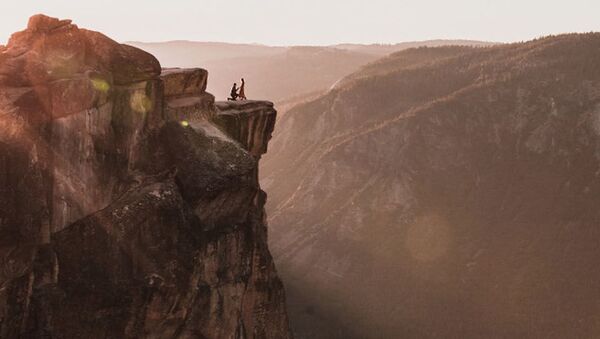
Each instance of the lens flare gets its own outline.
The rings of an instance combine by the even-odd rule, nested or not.
[[[130,106],[133,111],[140,113],[147,113],[152,110],[153,105],[152,101],[145,93],[141,92],[136,92],[131,96],[130,101]]]
[[[91,81],[93,86],[96,90],[101,92],[106,93],[109,91],[110,87],[110,85],[106,80],[98,78],[93,78],[89,80]]]
[[[55,79],[61,79],[70,77],[76,74],[80,68],[80,63],[76,56],[73,52],[61,50],[55,50],[45,56],[45,61],[46,73]]]

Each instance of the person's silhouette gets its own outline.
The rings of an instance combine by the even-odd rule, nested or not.
[[[237,86],[237,85],[238,84],[234,83],[230,93],[230,98],[229,96],[228,101],[236,101],[238,97]]]
[[[247,100],[246,96],[245,95],[245,81],[243,77],[241,80],[241,84],[239,89],[239,93],[238,95],[241,101],[242,100]]]

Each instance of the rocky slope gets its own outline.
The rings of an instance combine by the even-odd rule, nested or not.
[[[69,21],[39,15],[32,17],[26,30],[14,34],[7,45],[0,48],[0,338],[289,338],[284,291],[268,251],[264,207],[266,196],[258,184],[257,166],[271,136],[276,116],[271,102],[231,104],[221,113],[212,95],[206,93],[207,71],[200,69],[163,69],[153,56],[133,47],[119,44],[99,33],[81,29]]]
[[[411,49],[380,60],[346,79],[326,95],[288,111],[280,121],[263,168],[263,183],[270,193],[268,208],[272,250],[287,289],[293,327],[300,338],[594,338],[599,333],[600,274],[596,266],[600,257],[600,209],[600,34],[554,36],[525,43],[485,48],[450,47]]]

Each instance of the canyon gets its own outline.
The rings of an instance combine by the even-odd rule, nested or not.
[[[600,195],[600,33],[556,35],[532,41],[481,48],[453,46],[409,49],[387,56],[344,78],[325,94],[290,109],[280,117],[270,150],[262,162],[262,185],[269,193],[270,246],[287,291],[289,314],[296,338],[593,338],[598,336],[600,303],[599,247]]]
[[[435,41],[388,45],[354,45],[278,47],[185,42],[121,44],[100,33],[80,28],[69,21],[37,14],[0,49],[0,338],[318,338],[594,338],[600,330],[600,274],[597,269],[600,211],[600,33],[560,35],[501,45],[471,41]],[[242,75],[248,80],[248,97],[276,100],[218,101],[212,93],[223,96]]]

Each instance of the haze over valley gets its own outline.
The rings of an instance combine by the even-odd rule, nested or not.
[[[492,43],[462,40],[436,40],[432,41],[411,42],[388,45],[372,45],[350,44],[327,46],[306,46],[274,47],[270,46],[182,41],[177,41],[158,43],[149,43],[131,42],[131,44],[155,55],[164,67],[202,67],[210,70],[210,80],[208,90],[219,98],[224,99],[232,85],[243,77],[249,82],[248,92],[252,97],[260,99],[269,99],[276,102],[330,89],[339,80],[356,71],[362,66],[374,61],[388,54],[405,49],[423,46],[459,45],[480,46],[492,45]]]
[[[466,338],[589,339],[600,337],[600,40],[599,2],[590,0],[498,2],[473,0],[408,2],[387,0],[306,1],[115,1],[24,0],[0,4],[0,314],[0,338],[319,339]]]

